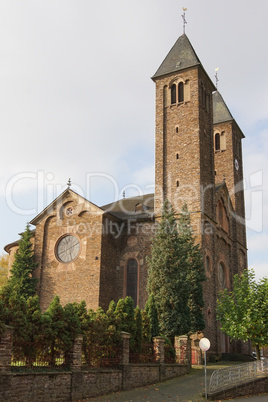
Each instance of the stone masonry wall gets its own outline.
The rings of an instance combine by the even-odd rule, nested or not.
[[[214,394],[208,394],[208,398],[211,400],[228,399],[232,398],[232,399],[237,397],[255,395],[257,394],[268,393],[268,377],[264,377],[266,378],[259,378],[253,381],[240,385],[238,385],[228,390],[219,392]]]
[[[37,224],[35,239],[35,254],[38,264],[36,275],[39,279],[39,291],[41,308],[45,310],[56,294],[59,295],[63,305],[69,302],[85,300],[88,308],[97,309],[99,304],[100,264],[101,258],[102,230],[103,212],[97,207],[89,203],[82,204],[79,198],[72,193],[67,193],[64,200],[60,203]],[[69,263],[63,263],[57,256],[57,245],[60,239],[67,234],[74,235],[79,241],[80,249],[78,257]],[[68,209],[73,212],[69,215],[66,214]]]
[[[151,364],[134,365],[129,364],[129,340],[130,334],[121,332],[123,344],[120,369],[114,369],[82,370],[82,336],[77,336],[71,355],[71,371],[67,372],[29,373],[14,373],[10,372],[11,357],[12,351],[12,329],[8,328],[0,340],[0,401],[16,402],[21,399],[24,402],[29,402],[38,401],[42,402],[75,401],[122,390],[123,389],[129,389],[165,380],[171,378],[189,373],[190,366],[183,364],[164,364],[164,339],[159,337],[155,338],[155,346],[157,350],[157,355],[159,363]]]

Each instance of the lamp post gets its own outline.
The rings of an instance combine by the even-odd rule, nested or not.
[[[209,350],[210,346],[210,341],[206,338],[202,338],[199,343],[199,345],[200,349],[204,352],[205,370],[205,397],[207,400],[207,378],[206,361],[206,351]]]

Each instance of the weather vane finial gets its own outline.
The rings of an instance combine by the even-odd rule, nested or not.
[[[216,88],[218,91],[218,80],[219,82],[218,76],[218,72],[219,68],[217,67],[215,70],[215,74],[216,84]]]
[[[67,183],[68,189],[71,187],[71,179],[69,178]]]
[[[187,23],[185,16],[185,11],[187,11],[187,8],[182,8],[183,10],[183,16],[182,14],[183,22],[183,32],[185,35],[185,27]]]

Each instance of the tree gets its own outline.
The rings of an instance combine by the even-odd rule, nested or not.
[[[137,306],[134,311],[134,315],[135,325],[133,337],[134,337],[134,344],[135,352],[137,353],[141,353],[142,349],[143,331],[142,318],[142,314],[140,309],[139,306]]]
[[[187,280],[190,284],[190,293],[188,303],[190,311],[190,333],[194,333],[198,331],[202,331],[205,327],[205,322],[203,312],[204,302],[202,281],[203,283],[206,279],[203,260],[199,244],[197,243],[192,231],[190,220],[190,216],[186,203],[182,208],[178,221],[178,227],[179,237],[181,245],[180,245],[186,257],[187,271]]]
[[[260,348],[268,344],[268,278],[263,278],[257,284],[255,281],[255,275],[253,270],[245,271],[240,275],[234,275],[234,283],[232,291],[225,290],[220,293],[217,302],[217,318],[221,321],[221,330],[233,339],[239,339],[245,341],[250,340],[255,347],[256,345],[257,357],[260,360]]]
[[[189,260],[185,254],[185,249],[182,245],[182,240],[179,235],[178,230],[177,223],[174,215],[174,211],[171,204],[166,200],[164,203],[159,228],[152,242],[152,255],[147,260],[149,266],[148,275],[148,293],[153,294],[158,314],[160,333],[169,337],[185,334],[189,332],[191,327],[190,322],[190,311],[188,303],[190,292],[190,285],[187,274],[189,266]]]
[[[135,330],[134,309],[134,303],[132,298],[128,296],[124,299],[119,299],[116,306],[115,313],[115,318],[117,326],[117,330],[126,332],[130,333],[130,350],[133,351],[134,349],[134,334]]]
[[[146,310],[142,310],[142,341],[144,344],[148,344],[151,343],[152,339],[151,331],[150,320]]]
[[[51,331],[49,339],[50,341],[50,345],[51,359],[53,364],[55,363],[55,359],[60,355],[60,353],[63,349],[63,339],[65,339],[64,334],[66,328],[65,321],[64,310],[60,302],[59,296],[55,296],[45,313],[50,321],[50,329]]]
[[[154,296],[155,295],[151,294],[148,299],[145,306],[145,310],[149,319],[150,327],[150,331],[152,339],[153,338],[159,335],[159,328],[158,315],[155,302]]]
[[[19,248],[15,255],[14,260],[11,271],[11,277],[7,284],[13,288],[15,287],[17,293],[27,299],[31,296],[35,296],[37,279],[33,278],[33,271],[37,268],[37,264],[34,259],[31,240],[32,234],[28,224],[27,223],[25,232],[21,236],[19,243]]]
[[[27,305],[26,300],[17,293],[15,289],[8,286],[8,283],[1,291],[1,296],[0,298],[2,307],[2,311],[4,314],[4,323],[9,326],[13,327],[13,355],[18,358],[24,355],[26,345],[29,341],[29,327],[27,321]]]
[[[9,255],[7,254],[2,254],[0,257],[0,289],[5,285],[8,279],[7,277],[8,273],[8,267]]]
[[[116,320],[118,326],[118,330],[128,332],[133,335],[135,326],[134,315],[134,305],[133,301],[131,297],[128,296],[124,299],[119,299],[116,306],[115,310],[115,314]]]

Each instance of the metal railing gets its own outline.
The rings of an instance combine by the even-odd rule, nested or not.
[[[259,377],[263,377],[268,375],[268,359],[257,361],[236,365],[216,370],[211,374],[209,389],[209,393],[213,393],[219,391],[228,389],[239,384],[242,384]]]

